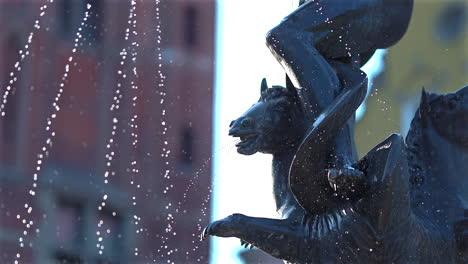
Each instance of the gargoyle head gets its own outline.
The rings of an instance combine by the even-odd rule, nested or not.
[[[231,122],[230,126],[229,135],[240,138],[241,141],[236,145],[240,154],[251,155],[260,152],[273,154],[274,153],[284,151],[298,145],[305,132],[303,122],[303,114],[295,88],[290,84],[287,88],[276,86],[269,88],[264,78],[261,85],[261,96],[259,100],[239,118]]]

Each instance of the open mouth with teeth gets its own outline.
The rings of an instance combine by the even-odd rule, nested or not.
[[[253,133],[252,134],[234,135],[232,136],[236,137],[240,137],[240,142],[236,144],[237,149],[238,153],[246,155],[251,155],[257,152],[256,148],[258,135]]]

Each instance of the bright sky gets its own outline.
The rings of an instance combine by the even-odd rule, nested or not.
[[[293,1],[283,0],[218,0],[217,7],[217,35],[215,99],[214,124],[215,128],[213,173],[214,179],[213,209],[212,220],[217,220],[225,217],[233,213],[240,213],[251,216],[276,218],[272,192],[271,171],[271,155],[257,154],[250,156],[244,156],[236,153],[235,140],[228,136],[228,126],[230,122],[244,113],[259,98],[261,78],[266,77],[270,86],[274,84],[284,86],[284,72],[265,45],[265,36],[268,31],[280,22],[282,18],[294,10]],[[236,264],[240,263],[238,256],[239,251],[243,249],[238,238],[212,238],[211,263]],[[376,59],[366,65],[366,72],[371,75],[383,68],[381,61],[384,52],[380,52]]]

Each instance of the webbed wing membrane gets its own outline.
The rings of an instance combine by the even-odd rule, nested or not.
[[[338,132],[352,116],[362,102],[366,95],[368,81],[365,73],[356,68],[352,68],[348,65],[338,65],[337,70],[338,77],[342,80],[344,86],[341,92],[335,99],[318,117],[309,129],[298,150],[291,165],[289,176],[289,181],[291,189],[297,200],[302,207],[309,212],[315,214],[324,211],[326,205],[323,201],[327,200],[326,197],[332,195],[332,190],[328,183],[326,175],[324,174],[327,164],[327,158],[323,157],[324,153],[330,153],[331,144]]]

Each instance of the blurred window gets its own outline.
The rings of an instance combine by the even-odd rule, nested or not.
[[[180,162],[181,160],[181,165],[187,167],[191,167],[193,162],[193,155],[194,151],[193,142],[193,129],[188,127],[188,128],[183,129],[181,143],[182,141],[181,150],[181,155]]]
[[[124,257],[125,252],[123,245],[125,238],[123,234],[124,226],[122,219],[118,214],[118,210],[110,209],[109,204],[101,210],[96,210],[96,204],[86,199],[81,199],[63,194],[56,195],[56,206],[48,209],[54,211],[54,225],[50,227],[55,234],[52,241],[50,254],[54,264],[80,264],[84,263],[97,264],[119,264]],[[95,245],[92,249],[88,246],[91,241]]]
[[[83,5],[82,10],[86,10],[86,6],[88,3],[91,4],[91,12],[89,17],[83,29],[83,37],[89,42],[100,42],[102,38],[102,34],[103,14],[104,16],[103,7],[104,4],[102,0],[90,0],[88,1],[83,1]]]
[[[69,199],[59,198],[55,210],[55,241],[57,242],[55,257],[59,264],[76,264],[83,263],[79,257],[80,253],[81,245],[84,241],[83,235],[85,234],[83,226],[83,202]]]
[[[56,258],[56,263],[59,264],[78,264],[85,263],[77,256],[71,256],[68,254],[57,253]]]
[[[444,8],[436,21],[435,28],[435,32],[438,38],[443,41],[452,41],[456,39],[466,32],[467,24],[467,6],[464,2],[460,1],[456,1],[448,4],[446,8]]]
[[[62,245],[72,246],[78,244],[79,235],[83,230],[82,226],[83,222],[83,210],[82,206],[78,202],[74,202],[62,200],[57,206],[56,211],[56,219],[57,223],[56,228],[56,238],[58,243]]]
[[[196,29],[198,17],[198,12],[195,6],[191,5],[188,5],[185,9],[184,19],[185,19],[185,26],[184,30],[185,44],[187,48],[191,49],[195,47],[198,42]]]
[[[121,257],[121,252],[124,252],[123,243],[124,238],[122,233],[123,229],[123,224],[121,218],[117,216],[113,216],[111,212],[106,209],[102,209],[98,215],[98,218],[95,226],[102,226],[100,236],[102,237],[102,241],[99,242],[99,246],[103,249],[102,255],[99,255],[97,263],[108,264],[116,264]],[[102,220],[102,223],[97,222]]]
[[[76,4],[75,1],[69,0],[60,0],[57,4],[57,12],[58,12],[57,16],[59,20],[58,26],[59,25],[60,26],[60,30],[63,37],[67,38],[72,37],[74,29],[75,23]]]
[[[4,111],[7,114],[2,118],[0,128],[2,149],[7,150],[1,153],[2,157],[2,163],[11,164],[15,164],[16,158],[16,149],[17,145],[16,142],[18,123],[18,105],[17,103],[19,99],[17,95],[17,87],[18,81],[12,87],[8,96]],[[10,84],[11,72],[15,72],[14,65],[19,58],[18,53],[20,49],[19,40],[17,34],[13,33],[7,38],[5,47],[2,56],[4,64],[4,69],[2,86],[5,88]],[[15,73],[17,78],[19,77],[17,73]]]
[[[72,40],[75,39],[78,28],[84,15],[87,10],[87,4],[91,5],[89,16],[85,24],[82,28],[83,39],[87,42],[97,42],[101,40],[102,36],[102,28],[103,6],[102,0],[77,1],[69,0],[59,0],[57,7],[58,14],[57,16],[59,20],[58,24],[60,28],[60,32],[63,38]]]

